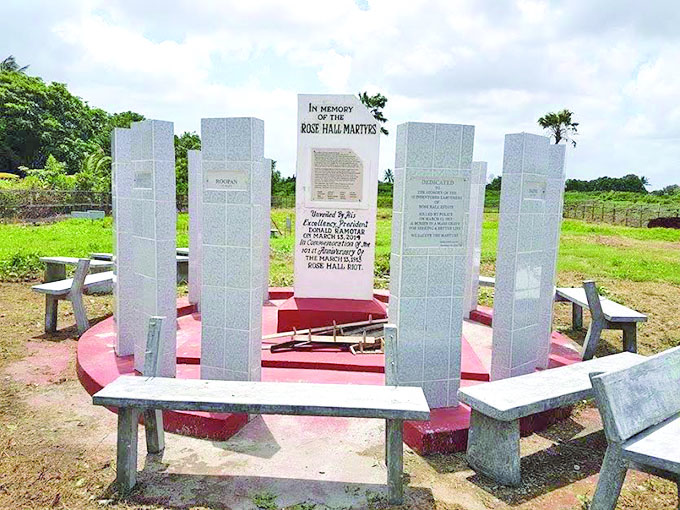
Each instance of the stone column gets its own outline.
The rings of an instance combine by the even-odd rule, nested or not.
[[[505,144],[501,193],[494,304],[491,378],[495,380],[533,372],[537,366],[546,366],[549,354],[557,255],[564,185],[564,166],[565,146],[551,144],[549,138],[525,133],[505,135]]]
[[[478,302],[479,281],[481,254],[481,243],[484,207],[487,166],[487,162],[473,162],[471,178],[472,182],[469,209],[467,255],[469,266],[469,271],[465,286],[464,301],[464,318],[469,318],[471,312],[476,310]]]
[[[271,220],[271,185],[272,163],[272,159],[264,158],[264,173],[263,204],[263,217],[264,221],[263,232],[264,237],[262,250],[263,262],[263,304],[269,300],[269,279],[270,257],[270,242]]]
[[[165,316],[160,338],[161,354],[159,361],[159,376],[171,377],[175,375],[176,359],[176,191],[173,123],[155,120],[147,120],[131,124],[131,157],[134,170],[134,180],[132,192],[133,231],[132,236],[133,264],[136,292],[133,300],[136,316],[133,329],[135,342],[134,350],[135,370],[143,372],[146,343],[146,332],[149,318],[153,316]]]
[[[131,129],[115,128],[112,134],[111,143],[112,165],[112,203],[114,270],[115,275],[113,288],[114,304],[113,314],[116,333],[115,351],[118,356],[128,356],[134,353],[135,340],[133,325],[136,317],[134,300],[138,290],[136,284],[132,264],[134,254],[132,241],[133,221],[132,192],[134,177],[133,167],[131,159]]]
[[[213,118],[201,120],[203,180],[202,261],[201,312],[202,318],[201,373],[202,379],[260,380],[263,264],[263,202],[262,197],[264,185],[264,124],[262,120],[251,118]]]
[[[388,350],[386,363],[395,363],[397,384],[421,386],[432,408],[458,405],[457,393],[460,383],[460,365],[463,310],[463,296],[467,265],[468,222],[474,130],[473,126],[408,122],[397,127],[390,286],[389,322],[397,325],[397,348]]]
[[[201,258],[202,238],[201,227],[203,192],[203,184],[201,150],[189,150],[187,154],[188,156],[188,183],[189,201],[188,205],[189,213],[189,265],[188,298],[190,303],[199,305],[200,301],[201,277]]]

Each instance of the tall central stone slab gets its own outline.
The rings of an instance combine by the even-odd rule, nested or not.
[[[298,95],[295,259],[294,264],[294,297],[279,308],[279,331],[328,324],[335,320],[339,323],[385,316],[385,307],[373,299],[373,286],[380,126],[355,95]]]
[[[200,150],[187,150],[188,166],[188,185],[189,197],[188,201],[189,223],[189,252],[190,254],[188,264],[188,296],[189,302],[198,306],[200,302],[201,272],[201,267],[202,233],[201,229],[203,194],[202,160]]]
[[[169,377],[175,375],[176,362],[176,190],[173,122],[146,120],[131,124],[131,161],[134,174],[131,195],[133,229],[131,238],[133,255],[132,268],[136,289],[133,299],[135,318],[133,325],[134,349],[134,366],[137,371],[143,372],[146,347],[146,333],[149,319],[154,316],[162,316],[166,318],[163,322],[160,339],[159,376]]]
[[[547,137],[525,133],[505,135],[505,140],[500,207],[494,300],[491,378],[495,380],[533,372],[538,367],[547,367],[549,357],[557,258],[562,211],[565,176],[565,145],[553,145]]]
[[[262,194],[264,194],[264,122],[255,118],[211,118],[201,120],[203,189],[201,314],[202,318],[201,362],[201,379],[260,380],[261,342],[264,228]]]
[[[397,326],[397,342],[388,344],[385,362],[395,369],[396,383],[402,385],[421,386],[431,408],[456,406],[460,375],[464,285],[468,268],[467,255],[469,204],[471,188],[471,168],[475,127],[466,125],[419,123],[408,122],[397,127],[394,198],[393,205],[389,321]]]

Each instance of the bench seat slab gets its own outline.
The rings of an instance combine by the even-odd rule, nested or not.
[[[430,415],[428,405],[421,388],[401,386],[362,386],[359,390],[340,384],[328,384],[195,380],[154,377],[122,376],[93,396],[93,404],[114,407],[128,407],[236,413],[357,417],[408,420],[428,420]]]
[[[489,417],[502,421],[510,421],[551,409],[568,406],[581,400],[592,398],[592,387],[588,374],[592,372],[606,372],[632,366],[644,360],[644,356],[628,352],[624,352],[566,366],[545,370],[529,374],[463,388],[459,392],[459,400]]]
[[[650,466],[665,471],[674,473],[680,476],[680,415],[676,415],[655,426],[650,428],[626,441],[623,445],[623,457],[627,460],[643,465]]]
[[[519,486],[521,482],[520,457],[520,433],[519,420],[507,421],[496,420],[472,409],[468,435],[467,458],[468,463],[475,471],[491,478],[504,485],[513,486]]]

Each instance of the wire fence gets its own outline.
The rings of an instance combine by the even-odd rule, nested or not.
[[[111,193],[81,191],[33,190],[0,190],[0,222],[30,222],[54,220],[77,211],[99,210],[111,214]],[[647,227],[650,220],[661,218],[680,218],[680,205],[670,204],[639,204],[635,205],[600,202],[584,202],[575,204],[564,204],[564,218],[575,219],[591,222],[615,224],[636,227]],[[295,196],[271,196],[271,207],[277,209],[295,209]],[[186,212],[188,208],[188,195],[177,195],[177,211]],[[392,208],[392,196],[378,196],[378,208]],[[498,213],[498,207],[494,205],[485,207],[486,213]]]
[[[643,204],[635,205],[600,202],[584,202],[576,204],[565,204],[563,218],[577,219],[593,223],[604,223],[622,225],[633,227],[647,227],[650,220],[661,218],[680,218],[680,205],[668,204]]]

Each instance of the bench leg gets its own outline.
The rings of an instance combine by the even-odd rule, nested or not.
[[[139,410],[134,408],[126,407],[118,408],[118,428],[117,451],[117,473],[116,480],[119,492],[124,495],[132,489],[136,483],[137,455],[138,429]]]
[[[44,283],[52,282],[62,280],[66,278],[66,268],[64,264],[46,263],[45,268],[44,279]]]
[[[603,321],[592,319],[582,349],[582,360],[589,360],[594,357],[601,335],[603,328],[604,330],[606,325]]]
[[[400,505],[403,501],[403,482],[402,478],[403,468],[403,420],[394,419],[392,420],[388,419],[386,422],[386,449],[388,482],[388,495],[389,503],[395,505]]]
[[[589,510],[614,510],[624,481],[627,469],[626,464],[621,455],[620,448],[609,446],[606,451],[595,493]]]
[[[145,430],[147,449],[147,453],[155,454],[160,453],[164,450],[164,435],[162,410],[146,409],[144,412],[144,418]]]
[[[575,330],[583,328],[583,308],[576,303],[572,303],[572,328]]]
[[[624,351],[635,353],[637,352],[637,323],[633,322],[631,323],[626,323],[622,324],[623,340],[623,347]]]
[[[513,486],[519,486],[521,482],[520,455],[520,435],[519,420],[506,422],[493,419],[473,409],[471,415],[470,426],[468,434],[467,459],[469,465],[477,472],[487,476],[504,485]]]
[[[89,323],[83,301],[83,297],[82,293],[73,293],[69,298],[72,304],[78,332],[81,336],[89,327]]]
[[[50,333],[54,333],[57,329],[58,305],[58,299],[50,295],[46,295],[45,318],[45,332]]]

